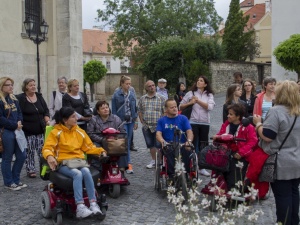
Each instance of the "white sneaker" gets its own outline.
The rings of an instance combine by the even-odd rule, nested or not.
[[[78,204],[77,206],[76,213],[76,217],[79,218],[85,218],[93,214],[93,212],[83,204]]]
[[[209,177],[210,175],[211,174],[204,169],[201,169],[200,172],[201,175]]]
[[[101,215],[102,214],[102,210],[101,212],[100,208],[96,202],[91,202],[90,204],[90,208],[89,208],[92,212],[94,215]]]
[[[146,168],[151,169],[155,167],[155,162],[153,159],[146,167]]]
[[[26,188],[27,186],[27,185],[21,182],[18,182],[20,183],[16,185],[21,188]]]
[[[4,186],[7,188],[14,191],[21,190],[21,189],[22,188],[17,185],[13,183],[14,184],[12,184],[8,186]]]

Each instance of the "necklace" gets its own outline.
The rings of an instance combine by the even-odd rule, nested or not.
[[[38,109],[34,103],[29,96],[26,95],[27,98],[32,104],[36,110],[38,112],[39,112]]]

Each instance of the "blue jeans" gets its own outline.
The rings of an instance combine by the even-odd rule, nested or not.
[[[298,225],[299,223],[299,188],[300,178],[296,179],[288,180],[275,180],[275,182],[271,183],[271,187],[274,194],[275,199],[276,207],[277,222],[281,222],[282,224],[289,225]]]
[[[96,201],[95,191],[94,184],[89,168],[85,167],[76,169],[70,169],[69,167],[65,166],[61,166],[58,171],[59,173],[64,174],[64,175],[73,179],[73,187],[75,200],[76,204],[84,203],[83,196],[83,180],[85,185],[85,186],[89,200],[90,201]]]
[[[135,122],[131,122],[133,123],[124,124],[124,129],[126,130],[127,134],[127,147],[128,149],[127,148],[128,155],[127,153],[128,164],[131,164],[130,154],[130,150],[131,140],[133,134],[133,130]]]
[[[17,184],[21,183],[20,182],[20,174],[24,163],[26,158],[26,151],[22,152],[20,149],[16,140],[14,131],[8,130],[5,129],[2,136],[3,142],[4,150],[2,154],[2,163],[1,168],[5,187],[6,186],[8,186],[14,183]],[[16,158],[15,162],[14,162],[12,168],[11,166],[13,154],[15,154]]]
[[[160,148],[161,146],[161,145],[156,139],[156,132],[150,132],[152,131],[148,128],[145,130],[143,127],[142,129],[143,134],[146,144],[147,148],[151,149],[152,148]]]

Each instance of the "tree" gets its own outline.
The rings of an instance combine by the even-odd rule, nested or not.
[[[225,55],[227,59],[239,61],[245,61],[248,56],[251,61],[260,54],[259,48],[259,44],[255,43],[255,31],[247,27],[247,23],[249,19],[249,15],[243,17],[243,13],[240,9],[239,0],[231,0],[228,18],[226,20],[224,32],[222,45],[223,45]]]
[[[92,60],[83,65],[85,66],[83,67],[84,77],[84,81],[88,82],[90,84],[91,96],[91,101],[93,101],[94,87],[94,83],[98,82],[106,75],[107,71],[106,67],[103,65],[101,61],[96,60]]]
[[[142,61],[141,57],[152,44],[157,44],[161,39],[172,36],[185,37],[193,33],[211,33],[216,31],[221,20],[214,7],[213,0],[180,0],[120,0],[105,0],[106,10],[98,10],[98,19],[105,23],[114,29],[114,33],[110,36],[110,49],[115,57],[120,57],[129,56],[133,57],[135,62]]]
[[[290,38],[280,43],[275,49],[273,53],[279,65],[280,65],[287,70],[294,71],[296,72],[298,76],[298,81],[300,78],[300,34],[295,34],[290,36]]]

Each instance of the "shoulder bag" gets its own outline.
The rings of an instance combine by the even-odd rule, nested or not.
[[[297,119],[297,117],[296,115],[293,123],[288,133],[280,146],[278,150],[275,154],[269,155],[262,168],[262,170],[259,176],[259,181],[262,182],[274,182],[276,178],[277,174],[277,156],[283,145],[287,139],[293,128]]]
[[[0,153],[4,151],[3,146],[3,142],[2,137],[4,130],[4,126],[1,130],[0,135]],[[9,118],[11,110],[10,108],[7,116],[7,118]]]
[[[84,106],[83,116],[86,117],[91,117],[93,115],[93,111],[91,110],[89,105],[88,102],[87,102],[85,97],[83,93],[81,92],[79,92],[80,97],[82,102],[83,102]]]
[[[64,160],[62,161],[62,165],[69,167],[71,169],[86,167],[89,167],[89,165],[85,159],[84,159],[74,158],[76,159],[72,159]]]
[[[181,111],[181,115],[182,115],[186,116],[189,120],[190,119],[193,107],[194,104],[193,104],[191,105],[190,105],[185,108]],[[192,93],[194,97],[194,92],[192,92]]]

